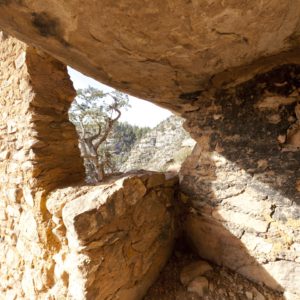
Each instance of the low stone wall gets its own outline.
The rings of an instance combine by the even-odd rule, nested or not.
[[[138,174],[125,175],[118,179],[113,179],[109,182],[94,186],[81,186],[59,189],[51,193],[47,201],[47,207],[51,214],[56,227],[52,230],[59,242],[60,251],[55,255],[56,264],[54,269],[56,285],[52,288],[53,298],[58,299],[64,299],[69,297],[80,300],[82,299],[105,300],[111,299],[134,300],[142,299],[148,289],[158,276],[160,271],[167,261],[172,251],[175,231],[173,198],[177,178],[166,179],[164,174],[147,172]]]
[[[300,273],[300,190],[299,186],[300,174],[300,115],[299,110],[300,66],[288,65],[258,76],[250,81],[230,90],[219,91],[213,99],[202,99],[200,111],[187,114],[186,128],[199,143],[193,153],[184,164],[181,174],[182,181],[181,186],[184,193],[188,195],[190,200],[189,211],[185,225],[185,231],[199,255],[220,265],[224,265],[244,275],[252,280],[264,283],[274,289],[286,291],[286,297],[294,300],[300,297],[299,283]]]

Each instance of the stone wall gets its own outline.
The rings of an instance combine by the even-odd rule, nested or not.
[[[178,179],[172,176],[167,178],[163,173],[147,173],[131,174],[121,178],[115,178],[97,186],[82,185],[84,174],[83,163],[79,153],[77,135],[73,126],[68,120],[68,109],[75,94],[65,66],[51,57],[12,38],[0,33],[0,98],[1,112],[0,167],[1,171],[0,196],[0,299],[14,300],[18,299],[46,299],[50,300],[73,299],[117,299],[140,300],[157,277],[172,252],[175,233],[175,213],[173,200]]]
[[[185,224],[185,231],[199,255],[220,265],[224,265],[244,275],[252,280],[264,283],[274,289],[286,291],[286,297],[293,300],[300,298],[298,281],[300,274],[300,186],[300,107],[299,103],[300,79],[300,67],[296,65],[284,65],[267,73],[256,76],[251,80],[234,88],[216,91],[214,98],[202,98],[199,111],[186,114],[187,121],[184,125],[198,143],[193,153],[185,163],[181,171],[182,191],[189,196],[188,214]]]
[[[60,250],[54,257],[56,264],[54,272],[56,284],[51,291],[55,299],[69,299],[113,300],[117,299],[128,300],[139,300],[143,298],[148,289],[156,279],[172,252],[175,233],[175,224],[174,195],[178,178],[173,176],[166,178],[164,174],[147,172],[142,172],[138,174],[124,175],[118,178],[112,178],[108,181],[96,186],[80,186],[58,189],[50,194],[47,201],[47,207],[56,226],[53,231],[60,244]]]
[[[55,250],[55,241],[50,229],[48,213],[45,207],[45,196],[51,189],[83,178],[84,172],[77,145],[77,139],[75,130],[68,120],[67,111],[75,93],[67,74],[66,67],[59,62],[42,53],[0,33],[0,103],[1,107],[0,130],[1,134],[0,145],[0,167],[1,171],[0,198],[0,299],[36,299],[36,295],[42,296],[53,284],[53,271],[54,265],[50,254]]]

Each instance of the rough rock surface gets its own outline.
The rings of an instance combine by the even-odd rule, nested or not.
[[[189,198],[189,211],[185,226],[186,233],[192,241],[200,256],[230,268],[257,282],[262,282],[274,289],[296,294],[289,299],[299,298],[300,256],[299,248],[300,236],[300,202],[299,183],[300,173],[299,122],[300,118],[299,107],[300,70],[298,65],[285,65],[259,76],[234,88],[220,91],[215,95],[214,101],[202,99],[203,103],[202,109],[187,116],[186,127],[198,143],[193,153],[184,164],[181,173],[181,189]]]
[[[1,172],[0,197],[0,299],[36,299],[37,293],[42,298],[53,283],[53,266],[51,256],[54,246],[48,223],[47,212],[45,208],[45,196],[48,191],[65,183],[78,181],[84,176],[84,172],[77,145],[77,139],[74,127],[69,123],[67,112],[74,95],[74,90],[68,77],[66,67],[49,56],[39,52],[14,39],[7,37],[0,32],[0,135],[0,168]]]
[[[198,300],[202,299],[207,300],[285,300],[282,293],[273,291],[265,286],[254,283],[240,275],[224,267],[220,267],[199,259],[187,249],[179,249],[177,248],[167,265],[161,273],[158,279],[148,292],[144,300]],[[194,265],[205,265],[210,267],[204,272],[202,269],[200,273],[198,268],[197,273],[203,275],[195,276],[195,268],[190,267]],[[183,272],[187,275],[187,269],[190,269],[190,276],[191,280],[184,285],[181,281]],[[202,292],[202,296],[198,295]],[[294,300],[297,298],[289,298]]]
[[[145,99],[149,99],[173,110],[195,110],[193,100],[209,87],[217,87],[234,80],[243,80],[246,76],[274,66],[283,61],[288,62],[298,61],[296,49],[299,45],[300,3],[294,0],[252,1],[226,0],[208,1],[189,1],[173,0],[169,1],[151,0],[94,1],[88,0],[82,3],[77,0],[63,1],[1,0],[0,5],[0,28],[28,43],[40,47],[67,64],[100,81]]]
[[[47,207],[56,226],[53,230],[60,244],[60,251],[55,256],[56,265],[55,270],[57,284],[53,287],[52,292],[56,299],[65,299],[69,297],[80,300],[84,299],[103,300],[110,299],[135,300],[142,299],[147,290],[156,279],[160,271],[167,261],[172,251],[175,232],[174,209],[174,194],[177,177],[166,178],[164,174],[158,173],[142,172],[138,174],[124,175],[120,178],[111,178],[109,182],[94,186],[80,186],[64,188],[52,192],[47,201]]]
[[[128,1],[85,1],[84,5],[75,0],[65,1],[0,0],[0,27],[29,43],[40,47],[62,61],[103,82],[133,94],[150,100],[179,113],[187,119],[186,128],[198,142],[198,146],[183,168],[181,174],[181,186],[189,211],[185,224],[186,233],[201,256],[218,264],[227,266],[255,281],[262,282],[273,288],[285,291],[286,297],[295,300],[298,294],[300,229],[299,218],[300,193],[299,154],[299,98],[300,79],[299,72],[299,33],[300,3],[294,0],[252,1],[223,0],[213,1]],[[17,176],[9,176],[9,180],[18,182],[18,165],[12,163],[5,145],[0,156],[4,159],[4,171]],[[37,159],[33,169],[43,176],[32,176],[32,182],[36,183],[45,176],[50,182],[45,181],[42,185],[58,183],[53,179],[60,169],[50,168],[51,172],[43,172],[38,168],[41,159]],[[4,102],[13,107],[11,92],[23,86],[21,80],[19,85],[11,85],[6,91]],[[4,122],[3,129],[8,135],[3,144],[13,136],[15,129],[10,122]],[[24,272],[21,265],[21,273],[28,286],[33,286],[30,266]],[[15,68],[22,64],[22,58],[14,57],[8,67]],[[0,284],[12,287],[15,281],[4,278]],[[10,209],[0,217],[7,218],[6,214],[18,216],[18,211]],[[24,223],[34,224],[30,215],[24,215]],[[4,75],[1,85],[10,84],[10,80]],[[49,127],[40,134],[49,136]],[[22,125],[26,118],[19,120],[12,120]],[[44,290],[44,285],[39,283],[39,289]],[[22,236],[29,236],[28,232],[22,232]]]
[[[172,116],[163,121],[138,141],[136,143],[131,150],[128,158],[121,167],[121,171],[129,171],[135,169],[142,169],[156,171],[166,171],[170,170],[175,171],[179,171],[182,163],[191,152],[196,143],[182,127],[184,120],[176,116]]]

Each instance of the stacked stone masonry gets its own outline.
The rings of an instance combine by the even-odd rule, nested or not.
[[[83,171],[76,140],[76,134],[72,125],[68,122],[67,111],[75,93],[66,72],[66,67],[57,61],[14,39],[0,33],[0,92],[1,114],[0,166],[1,170],[0,209],[0,291],[1,299],[35,299],[36,294],[43,295],[53,283],[53,265],[51,254],[55,247],[49,227],[48,213],[45,208],[45,196],[49,190],[71,181],[75,182],[83,177]]]
[[[191,157],[185,163],[180,174],[182,195],[188,211],[184,225],[186,234],[200,256],[233,269],[249,278],[278,290],[284,290],[287,299],[299,299],[299,227],[299,143],[299,19],[300,3],[294,0],[248,1],[205,1],[139,1],[125,0],[120,3],[109,1],[88,1],[82,6],[76,1],[7,1],[0,1],[0,26],[26,42],[40,47],[57,58],[100,80],[131,93],[151,100],[182,115],[187,120],[185,126],[198,143]],[[50,289],[56,287],[55,276],[61,276],[62,283],[67,280],[64,272],[56,272],[54,256],[60,252],[63,242],[51,231],[61,224],[63,217],[56,219],[49,215],[45,207],[46,195],[54,189],[80,179],[83,175],[73,129],[67,124],[65,112],[74,90],[62,88],[69,85],[63,65],[43,54],[1,34],[0,86],[1,114],[1,200],[0,204],[1,232],[1,293],[8,299],[31,298],[38,294],[44,297]],[[37,61],[45,70],[43,80],[39,80],[35,68]],[[70,133],[69,142],[60,143],[65,130],[62,124],[66,125]],[[58,78],[54,83],[48,82],[53,76]],[[55,114],[47,114],[50,106]],[[52,217],[53,223],[46,222]]]
[[[157,277],[172,251],[175,231],[173,201],[174,193],[177,182],[176,177],[166,178],[165,174],[153,173],[143,173],[136,175],[129,175],[98,186],[82,186],[84,175],[83,163],[80,157],[75,129],[68,119],[68,110],[75,93],[64,65],[43,53],[1,33],[0,56],[0,80],[1,122],[0,165],[1,171],[0,208],[0,299],[10,300],[21,299],[79,299],[142,299],[147,290]]]

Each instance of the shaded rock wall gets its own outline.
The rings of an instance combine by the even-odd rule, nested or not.
[[[142,173],[123,176],[119,178],[113,178],[108,182],[95,186],[79,186],[56,190],[48,197],[47,207],[56,226],[53,231],[60,241],[60,250],[55,256],[56,265],[55,269],[56,285],[53,289],[54,299],[97,299],[101,300],[112,299],[137,300],[141,299],[158,276],[160,271],[166,263],[172,251],[175,232],[174,203],[173,199],[177,181],[177,177],[166,178],[164,174],[159,173],[141,172]]]
[[[49,190],[69,182],[76,182],[84,176],[84,172],[79,154],[75,130],[68,120],[67,111],[75,93],[67,74],[66,67],[59,62],[14,39],[8,37],[0,32],[0,101],[1,109],[0,128],[1,132],[0,149],[0,166],[1,172],[0,195],[0,294],[2,299],[35,299],[37,294],[42,296],[53,284],[53,264],[51,254],[56,245],[48,224],[47,212],[45,208],[45,195]]]
[[[251,80],[234,88],[218,91],[213,99],[201,99],[202,105],[198,112],[187,114],[186,128],[198,142],[197,146],[182,168],[182,189],[190,198],[189,212],[185,225],[186,234],[201,256],[232,269],[255,281],[262,282],[274,289],[283,290],[294,295],[289,299],[298,299],[299,295],[298,279],[300,275],[300,225],[299,221],[300,211],[299,171],[300,155],[299,123],[300,119],[299,108],[300,69],[298,65],[284,65],[264,74],[258,75]]]

